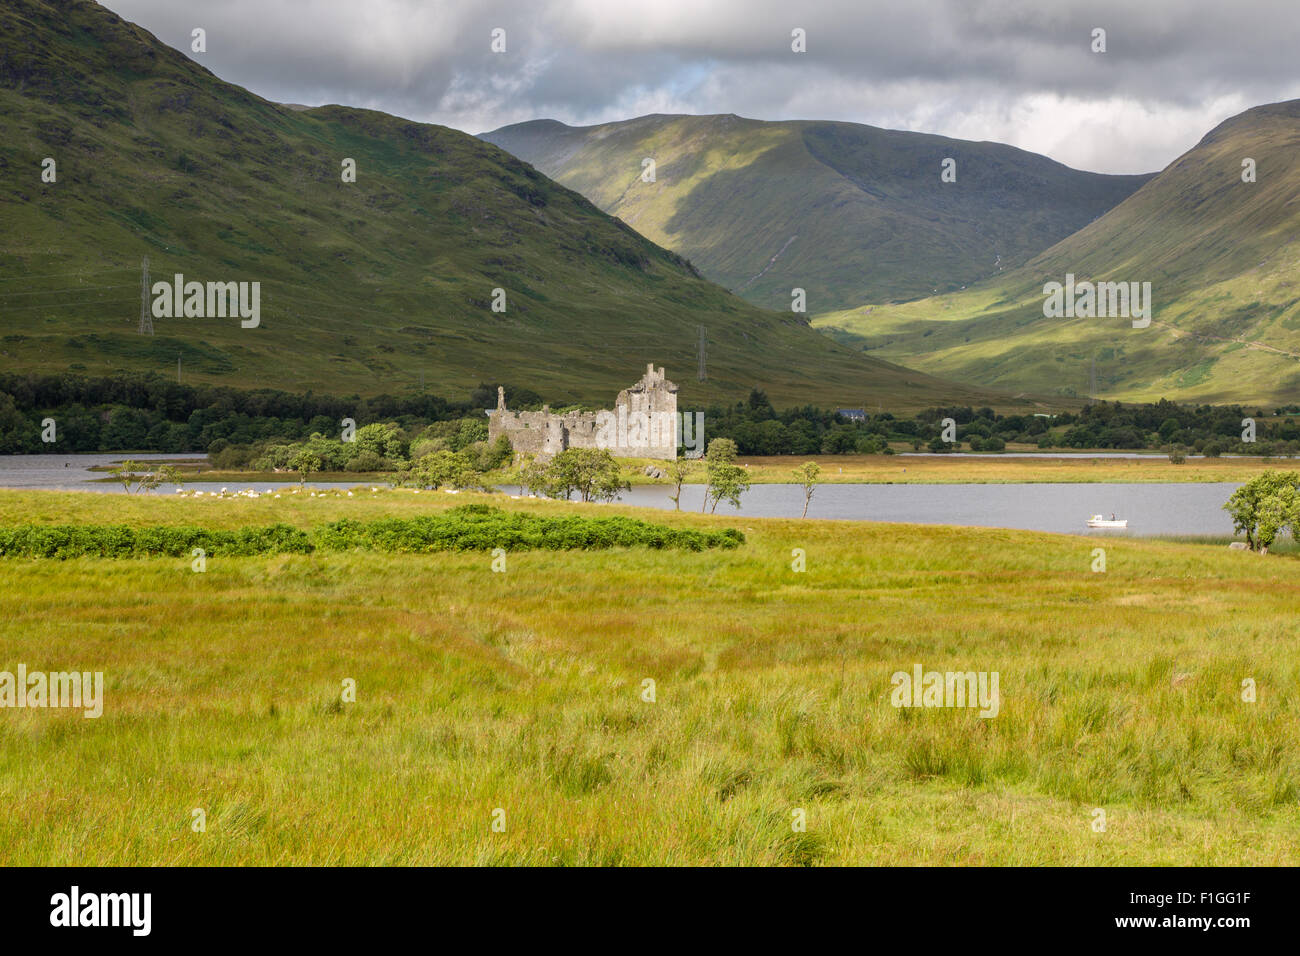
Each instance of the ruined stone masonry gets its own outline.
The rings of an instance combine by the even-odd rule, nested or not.
[[[678,431],[677,412],[677,385],[666,380],[664,369],[655,369],[652,362],[639,382],[618,394],[614,409],[595,412],[574,411],[561,415],[551,413],[547,405],[539,412],[517,412],[506,409],[503,388],[498,388],[498,407],[489,413],[489,442],[506,435],[515,452],[550,457],[568,448],[604,448],[617,457],[634,457],[673,460],[676,456]]]

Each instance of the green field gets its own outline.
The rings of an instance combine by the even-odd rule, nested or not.
[[[975,456],[829,455],[803,456],[755,456],[739,458],[753,484],[793,482],[792,470],[806,460],[816,461],[822,470],[818,480],[823,483],[916,484],[1093,483],[1163,483],[1244,482],[1266,470],[1289,466],[1286,459],[1242,458],[1195,458],[1173,465],[1165,455],[1147,454],[1140,458],[1015,458],[994,453]]]
[[[680,527],[742,530],[746,543],[727,551],[515,552],[498,574],[488,552],[411,555],[343,553],[210,559],[200,575],[186,558],[0,559],[0,670],[103,670],[107,686],[101,719],[52,710],[0,710],[0,859],[9,864],[841,864],[1295,864],[1300,861],[1300,655],[1293,619],[1300,562],[1289,556],[1262,557],[1204,545],[1124,539],[1105,542],[1107,571],[1092,572],[1096,539],[998,530],[699,516],[477,496],[391,492],[348,498],[175,499],[50,492],[0,492],[0,524],[186,524],[220,528],[418,515],[475,500],[538,513],[628,514]],[[991,720],[964,709],[894,709],[889,676],[917,664],[927,669],[998,672],[1002,707]],[[1258,702],[1242,702],[1244,679],[1257,682]],[[806,551],[806,572],[791,570],[793,548]],[[356,680],[356,702],[341,702],[344,680]],[[206,832],[191,829],[194,809],[206,811]],[[655,702],[642,700],[644,680],[655,680]],[[1105,832],[1093,831],[1095,809],[1106,811]],[[793,811],[805,811],[806,831],[792,829]]]
[[[1052,483],[1162,483],[1241,482],[1270,469],[1289,466],[1290,460],[1258,457],[1190,458],[1180,464],[1172,464],[1166,455],[1147,453],[1138,459],[1105,458],[1111,450],[1099,450],[1097,458],[1020,458],[994,453],[975,456],[827,455],[742,456],[738,459],[752,484],[791,483],[793,469],[811,459],[821,467],[819,483],[916,484]],[[187,482],[225,482],[234,490],[247,486],[267,488],[269,482],[285,482],[295,477],[288,473],[205,470],[187,463],[198,459],[189,459],[181,469]],[[671,485],[671,479],[647,477],[646,466],[662,468],[664,462],[650,459],[620,459],[623,480],[632,485]],[[343,487],[390,482],[392,473],[323,472],[311,475],[312,482],[336,482]],[[508,468],[484,476],[484,482],[494,487],[517,483],[517,473]],[[703,466],[697,466],[684,483],[701,484],[705,479]],[[105,477],[96,481],[115,484],[117,480]],[[1021,450],[1038,452],[1027,445]],[[908,448],[899,442],[899,451]]]

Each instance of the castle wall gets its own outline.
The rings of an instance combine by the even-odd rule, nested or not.
[[[553,456],[565,447],[560,419],[546,411],[502,412],[498,410],[492,414],[489,420],[489,441],[493,442],[501,435],[507,435],[515,452],[548,457]]]
[[[504,389],[498,389],[498,406],[489,417],[489,441],[495,441],[501,434],[508,438],[515,452],[548,458],[569,447],[608,449],[613,456],[650,458],[672,460],[677,456],[677,386],[667,380],[663,368],[656,371],[651,364],[639,382],[618,394],[614,409],[595,412],[570,412],[559,416],[545,407],[539,412],[514,412],[505,408]]]

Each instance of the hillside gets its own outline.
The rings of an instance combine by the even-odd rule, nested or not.
[[[965,381],[1072,396],[1087,394],[1094,358],[1099,396],[1143,401],[1164,397],[1215,402],[1292,402],[1300,385],[1300,142],[1300,100],[1257,107],[1225,121],[1114,210],[1010,273],[960,292],[900,305],[882,304],[818,316],[813,324],[880,355]],[[1149,328],[1137,329],[1125,318],[1045,318],[1043,284],[1064,281],[1067,273],[1096,281],[1152,282],[1153,315]],[[1257,182],[1242,182],[1242,162],[1255,160]]]
[[[1111,176],[1073,170],[1044,157],[1004,145],[836,122],[763,122],[730,115],[699,116],[655,115],[579,129],[549,119],[509,126],[482,135],[617,216],[654,241],[685,256],[708,277],[762,307],[789,309],[794,286],[806,289],[810,313],[951,291],[1014,267],[1092,221],[1135,191],[1149,176]],[[943,159],[956,160],[956,182],[940,181]],[[655,183],[641,181],[643,159],[655,159]]]
[[[811,330],[802,318],[758,309],[701,278],[690,265],[496,147],[451,129],[336,105],[304,110],[274,104],[223,81],[148,33],[89,1],[13,0],[0,9],[0,353],[4,368],[100,375],[122,370],[174,373],[180,358],[182,381],[368,394],[419,389],[459,398],[480,381],[504,381],[533,388],[551,402],[607,402],[651,361],[666,367],[689,404],[742,397],[758,385],[779,403],[866,404],[913,408],[944,402],[1008,404],[987,392],[948,384],[862,355]],[[252,330],[229,318],[154,319],[155,336],[138,335],[142,257],[148,256],[152,281],[182,273],[188,280],[261,282],[261,325]],[[708,329],[708,382],[695,383],[699,327]],[[44,158],[56,160],[57,182],[41,181]],[[342,162],[356,160],[356,182],[342,182]],[[506,312],[490,309],[497,287],[505,291]]]

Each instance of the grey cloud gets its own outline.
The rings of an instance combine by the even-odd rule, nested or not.
[[[217,6],[198,0],[109,0],[108,6],[185,51],[194,25],[208,30],[208,53],[194,56],[219,75],[276,101],[360,105],[475,132],[542,116],[583,124],[624,118],[642,112],[732,112],[761,119],[826,118],[895,126],[924,121],[924,130],[968,138],[998,139],[1103,171],[1143,171],[1163,166],[1234,110],[1300,95],[1293,63],[1300,36],[1293,0],[1265,0],[1228,4],[1206,0],[1101,0],[1089,3],[1030,0],[911,0],[907,2],[792,2],[788,0],[659,0],[641,7],[602,0],[332,0],[230,0]],[[507,30],[507,54],[489,52],[489,31],[499,25]],[[1088,49],[1093,27],[1106,28],[1108,52],[1099,56]],[[807,30],[808,54],[790,53],[791,28]]]

